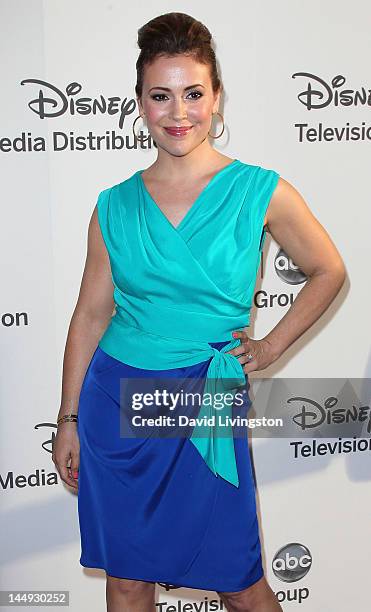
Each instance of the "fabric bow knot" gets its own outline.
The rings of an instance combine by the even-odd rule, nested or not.
[[[197,422],[190,439],[202,456],[208,466],[216,476],[220,476],[235,486],[239,487],[239,480],[234,448],[233,429],[229,422],[232,412],[233,399],[238,387],[246,385],[246,376],[241,365],[236,356],[226,352],[240,345],[240,339],[234,339],[220,350],[210,347],[212,357],[208,369],[204,389],[204,395]],[[219,409],[214,407],[214,397],[217,393]],[[220,425],[218,417],[221,413],[223,417],[223,422],[228,425]],[[228,395],[223,401],[224,394]],[[218,398],[221,393],[221,402]],[[211,402],[206,400],[211,398]],[[211,417],[215,418],[208,421]]]

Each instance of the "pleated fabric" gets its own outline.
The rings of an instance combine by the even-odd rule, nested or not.
[[[232,331],[249,326],[253,291],[265,232],[263,226],[265,211],[279,178],[278,172],[247,164],[235,159],[213,176],[176,228],[168,220],[146,189],[141,170],[125,181],[99,193],[97,205],[98,219],[110,259],[116,312],[99,343],[100,348],[120,361],[138,368],[160,370],[196,364],[211,357],[205,391],[212,393],[215,387],[234,392],[246,381],[240,361],[228,352],[241,343],[231,337]],[[239,476],[230,427],[228,436],[220,436],[217,428],[210,428],[207,438],[202,427],[196,426],[191,440],[212,472],[239,487]],[[213,350],[208,343],[229,340],[221,352]],[[211,411],[203,406],[200,414],[211,415]],[[235,389],[231,388],[229,381],[235,381]],[[137,350],[141,344],[146,350]]]

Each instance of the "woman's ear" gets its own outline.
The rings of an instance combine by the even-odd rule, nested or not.
[[[137,104],[139,111],[139,112],[143,119],[144,115],[144,113],[140,98],[137,97],[136,100],[137,100]]]
[[[212,109],[213,114],[219,111],[219,107],[221,94],[222,92],[222,88],[220,88],[220,90],[215,94],[214,98],[213,111]]]

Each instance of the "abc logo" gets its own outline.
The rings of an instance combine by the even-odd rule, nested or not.
[[[306,275],[301,271],[299,267],[295,265],[293,261],[289,258],[282,248],[280,248],[276,255],[274,262],[275,270],[280,279],[289,284],[296,285],[300,284],[306,281],[307,279]]]
[[[276,554],[272,563],[272,568],[276,577],[285,582],[294,582],[303,578],[310,570],[312,562],[312,557],[308,548],[301,544],[297,543],[291,543],[281,548]]]

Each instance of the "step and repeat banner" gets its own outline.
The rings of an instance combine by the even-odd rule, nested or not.
[[[63,355],[69,322],[76,303],[86,255],[88,223],[100,191],[149,166],[157,156],[153,141],[144,130],[140,140],[134,140],[132,125],[138,114],[135,91],[138,28],[156,15],[177,10],[204,21],[212,33],[225,92],[219,110],[224,115],[226,130],[213,145],[225,155],[274,170],[295,186],[337,246],[347,267],[347,280],[326,313],[267,370],[250,375],[252,396],[263,400],[254,413],[274,414],[265,385],[278,380],[283,399],[296,401],[290,429],[280,438],[273,432],[249,431],[265,574],[285,611],[332,612],[366,612],[369,608],[371,465],[369,274],[371,91],[369,28],[371,5],[363,1],[291,2],[193,2],[136,2],[132,7],[122,1],[1,0],[1,118],[0,151],[2,196],[1,397],[2,591],[68,591],[70,610],[105,610],[105,571],[81,567],[76,493],[67,488],[57,475],[51,456],[60,398]],[[306,283],[306,276],[275,241],[267,234],[257,279],[250,336],[261,339],[281,319]],[[225,610],[216,593],[157,583],[157,609],[164,612]],[[220,133],[220,123],[214,122],[211,133]],[[294,383],[303,380],[304,392]]]

